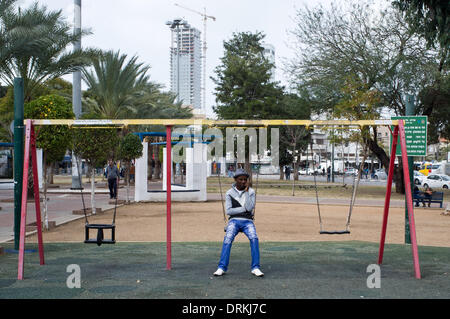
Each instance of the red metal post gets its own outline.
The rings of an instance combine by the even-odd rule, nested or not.
[[[167,125],[166,128],[166,192],[167,200],[166,198],[167,207],[166,216],[167,214],[166,223],[166,239],[167,263],[167,267],[166,265],[167,270],[171,270],[171,176],[172,170],[171,147],[171,132],[172,126]]]
[[[419,260],[415,226],[411,188],[410,177],[408,163],[406,144],[406,140],[403,120],[399,120],[399,130],[402,159],[403,170],[405,187],[405,191],[409,222],[410,228],[410,233],[414,266],[415,274],[416,279],[421,279]]]
[[[392,141],[390,162],[387,181],[387,186],[385,198],[383,219],[379,251],[378,264],[382,264],[384,249],[386,233],[389,210],[392,189],[392,185],[394,172],[395,156],[397,144],[399,128],[400,127],[396,126],[393,133]]]
[[[31,137],[30,141],[31,145],[32,169],[33,179],[34,193],[35,203],[36,219],[38,239],[38,243],[40,259],[40,264],[44,266],[44,254],[42,234],[41,211],[40,207],[39,186],[37,164],[36,143],[36,139],[34,127],[31,123]]]
[[[19,247],[18,270],[18,280],[22,280],[24,272],[24,254],[25,246],[26,224],[27,207],[28,185],[28,173],[30,152],[31,128],[31,121],[27,119],[26,126],[26,130],[25,147],[24,154],[23,175],[22,190],[21,213],[20,232]]]

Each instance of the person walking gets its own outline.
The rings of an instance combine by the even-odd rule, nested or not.
[[[120,177],[119,170],[111,158],[106,169],[106,173],[108,181],[108,185],[110,193],[110,199],[116,199],[117,197],[117,189]]]
[[[286,180],[290,180],[290,175],[291,171],[290,166],[286,165],[285,168],[285,174]]]

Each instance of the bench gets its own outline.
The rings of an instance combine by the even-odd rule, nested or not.
[[[433,192],[431,199],[430,199],[426,197],[425,196],[423,192],[421,192],[417,195],[413,195],[413,202],[415,202],[416,206],[420,206],[419,205],[420,202],[425,203],[439,203],[441,209],[443,206],[443,192]]]

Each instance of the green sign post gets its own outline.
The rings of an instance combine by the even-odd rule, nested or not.
[[[398,117],[392,117],[392,120],[403,120],[405,125],[405,133],[410,179],[411,188],[413,188],[413,172],[414,156],[426,156],[427,146],[427,116],[402,116]],[[408,213],[407,205],[405,203],[405,244],[410,244],[411,243]],[[414,114],[414,100],[412,96],[407,96],[407,114]],[[401,156],[401,148],[396,148],[396,156]],[[398,145],[401,141],[397,141]]]
[[[407,156],[426,156],[427,148],[427,116],[400,116],[398,117],[392,117],[391,120],[403,120],[405,125],[405,132],[407,152]],[[401,156],[401,152],[400,148],[397,148],[395,156]],[[397,143],[400,143],[399,139]]]

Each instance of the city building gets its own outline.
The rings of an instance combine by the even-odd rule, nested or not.
[[[202,53],[201,32],[197,29],[189,25],[187,22],[180,19],[175,19],[172,23],[171,30],[172,42],[170,50],[170,81],[171,91],[178,95],[178,101],[181,101],[183,106],[188,106],[192,108],[194,113],[201,113],[202,109],[201,93],[202,79]],[[176,24],[173,22],[179,22]]]
[[[275,80],[275,69],[276,71],[275,64],[275,48],[272,44],[264,43],[263,42],[262,46],[264,49],[263,54],[266,59],[275,66],[273,68],[271,71],[271,81],[274,82]]]

